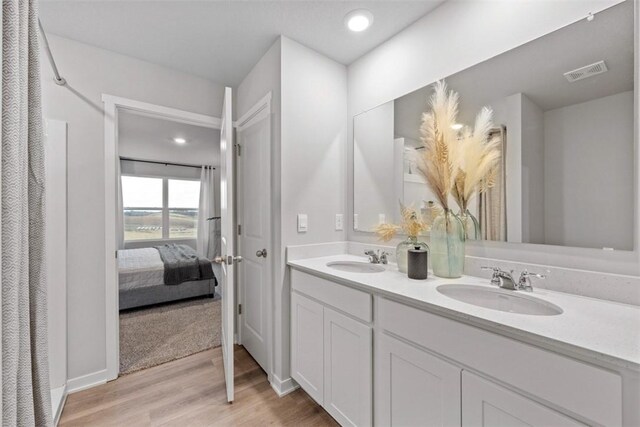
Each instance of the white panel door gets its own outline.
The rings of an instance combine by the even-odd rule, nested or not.
[[[264,370],[268,373],[268,300],[268,289],[271,284],[271,265],[270,260],[272,256],[270,229],[271,214],[270,209],[270,119],[269,110],[266,108],[245,123],[240,123],[237,130],[237,137],[239,146],[238,167],[238,201],[240,233],[239,240],[243,262],[238,269],[239,296],[242,309],[239,320],[241,343]]]
[[[324,384],[323,339],[323,305],[293,292],[291,303],[291,322],[292,326],[291,335],[291,364],[292,376],[309,395],[321,405],[323,404]]]
[[[324,407],[342,426],[370,426],[372,422],[372,331],[371,327],[325,307],[324,314]]]
[[[462,375],[462,426],[503,427],[570,427],[583,426],[585,425],[558,412],[469,372],[464,371]]]
[[[216,258],[216,262],[221,264],[221,270],[220,285],[222,321],[221,342],[228,403],[234,400],[234,320],[235,312],[234,289],[234,276],[235,262],[242,259],[235,257],[234,193],[233,179],[234,175],[234,159],[232,109],[232,91],[227,86],[224,97],[221,127],[220,150],[220,182],[221,242],[221,256]]]
[[[381,334],[378,345],[375,375],[376,388],[375,409],[376,426],[460,426],[461,422],[460,404],[461,400],[460,375],[461,369],[433,355],[385,334]]]

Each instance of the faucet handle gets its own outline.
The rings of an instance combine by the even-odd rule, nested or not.
[[[380,261],[380,252],[379,250],[375,251],[371,249],[366,251],[363,253],[369,257],[369,262],[374,264],[378,264]]]
[[[535,277],[541,279],[545,279],[547,275],[536,273],[530,272],[525,268],[520,275],[518,283],[518,288],[529,292],[533,291],[533,286],[532,288],[530,277]]]
[[[387,252],[383,250],[382,250],[379,256],[379,259],[382,264],[387,264],[388,262],[388,256],[391,254]]]
[[[499,267],[483,266],[480,268],[483,270],[492,270],[492,274],[491,283],[493,285],[499,286],[500,284],[500,275],[502,271]]]

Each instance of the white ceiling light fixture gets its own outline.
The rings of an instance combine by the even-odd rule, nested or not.
[[[186,139],[181,137],[177,137],[173,138],[173,141],[178,144],[184,144],[186,143]]]
[[[350,31],[357,32],[361,32],[365,30],[370,27],[373,22],[373,16],[371,12],[365,9],[359,9],[349,12],[345,17],[345,24]]]
[[[457,123],[451,125],[451,129],[455,130],[459,130],[463,128],[463,124]]]

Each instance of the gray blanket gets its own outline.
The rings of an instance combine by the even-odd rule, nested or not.
[[[211,263],[208,259],[199,257],[193,248],[186,245],[168,244],[156,247],[164,264],[164,285],[176,285],[184,282],[191,281],[209,279],[214,277]]]

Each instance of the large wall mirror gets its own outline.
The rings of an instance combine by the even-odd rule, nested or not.
[[[490,106],[495,114],[492,137],[500,137],[502,156],[498,177],[493,187],[472,200],[470,210],[478,219],[481,228],[479,238],[488,240],[622,250],[633,250],[634,218],[634,114],[634,0],[628,0],[597,14],[592,20],[584,19],[470,68],[445,78],[448,87],[460,94],[459,123],[472,126],[476,115],[483,106]],[[430,85],[354,117],[354,228],[358,231],[373,231],[378,223],[399,221],[399,202],[426,211],[433,197],[416,168],[416,159],[421,149],[420,131],[421,115],[427,108],[434,85]]]

